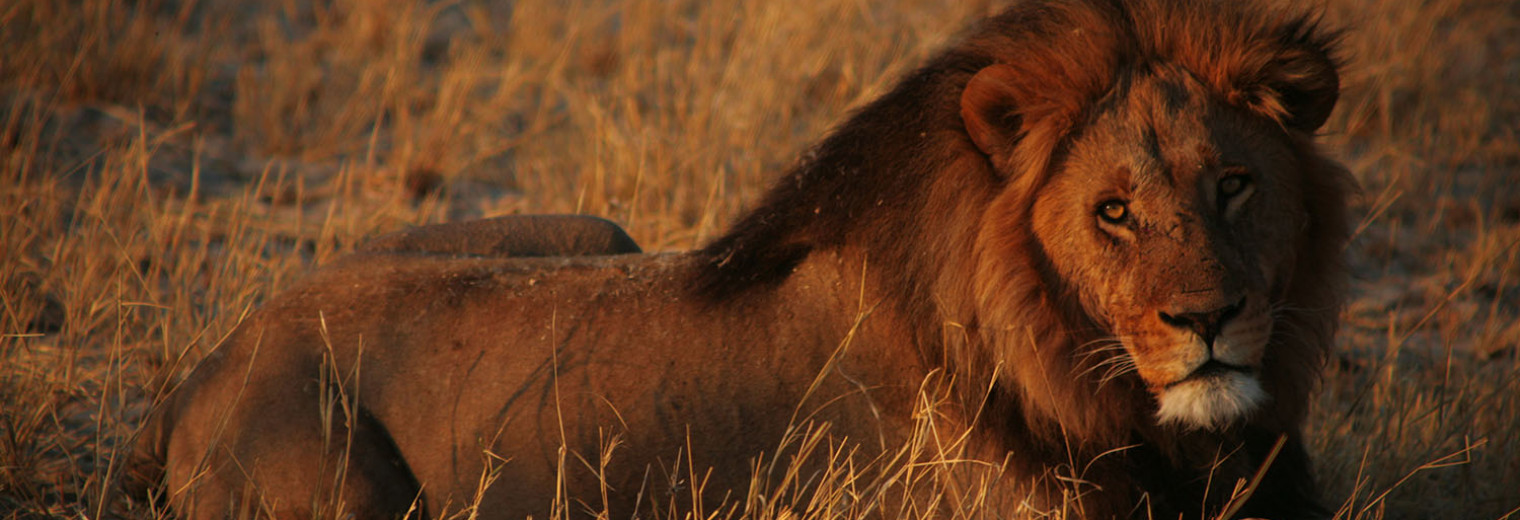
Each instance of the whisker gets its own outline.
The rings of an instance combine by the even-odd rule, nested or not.
[[[1133,364],[1133,359],[1126,354],[1122,354],[1105,359],[1095,363],[1079,373],[1078,377],[1084,377],[1096,370],[1107,366],[1111,368],[1112,366],[1125,363]]]
[[[1108,383],[1129,373],[1138,372],[1138,368],[1132,359],[1126,358],[1128,362],[1124,363],[1118,363],[1109,369],[1099,381],[1098,388],[1100,390]]]
[[[1112,336],[1106,336],[1086,342],[1076,347],[1075,350],[1084,350],[1095,346],[1099,350],[1116,345],[1122,345],[1122,341],[1118,337]]]
[[[1120,353],[1125,352],[1125,350],[1122,343],[1115,343],[1115,344],[1087,351],[1079,354],[1079,360],[1085,361],[1096,355],[1107,353]]]
[[[1122,351],[1124,347],[1123,340],[1110,336],[1089,341],[1077,347],[1079,361],[1084,361],[1095,355],[1107,352],[1111,352]]]

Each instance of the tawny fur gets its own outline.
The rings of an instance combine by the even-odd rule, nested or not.
[[[605,219],[583,215],[516,215],[488,219],[421,226],[376,237],[359,246],[357,253],[427,254],[496,257],[531,257],[597,255],[641,253],[641,248],[619,226]]]
[[[608,511],[614,518],[692,507],[693,485],[707,508],[732,507],[751,485],[774,486],[783,473],[750,461],[776,460],[792,427],[825,428],[830,442],[868,479],[895,463],[958,460],[905,496],[938,496],[940,512],[999,518],[1064,506],[1081,518],[1212,516],[1227,504],[1231,488],[1258,472],[1279,439],[1285,443],[1242,515],[1300,519],[1323,516],[1299,432],[1314,381],[1334,335],[1351,180],[1315,149],[1311,136],[1332,109],[1339,88],[1330,35],[1313,18],[1234,2],[1135,0],[1026,1],[976,27],[968,36],[865,106],[806,155],[732,230],[697,252],[668,255],[503,259],[364,252],[321,270],[266,305],[211,354],[155,414],[140,446],[163,465],[173,508],[190,518],[218,517],[230,508],[263,508],[284,515],[342,508],[361,517],[398,515],[415,504],[429,515],[451,514],[477,502],[485,515],[502,518],[545,517],[555,496],[568,496],[571,516]],[[891,518],[930,502],[905,500],[901,488],[852,505]],[[882,459],[927,431],[963,443]],[[1126,219],[1101,221],[1100,208],[1117,200]],[[1228,191],[1224,179],[1244,175],[1251,189]],[[777,493],[803,511],[807,493]],[[797,461],[809,482],[818,460]]]

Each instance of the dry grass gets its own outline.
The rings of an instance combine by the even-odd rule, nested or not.
[[[260,3],[236,0],[14,0],[0,4],[0,347],[0,517],[103,517],[97,497],[120,470],[121,448],[162,386],[177,379],[248,310],[302,272],[350,248],[361,237],[411,224],[515,213],[578,212],[612,217],[649,249],[686,249],[713,235],[828,125],[994,5],[927,0],[755,2],[619,0],[418,3],[401,0]],[[1363,183],[1359,231],[1351,249],[1356,293],[1308,433],[1328,493],[1345,518],[1511,518],[1520,504],[1520,205],[1520,4],[1512,0],[1327,0],[1331,18],[1348,24],[1346,92],[1325,137]],[[114,506],[129,519],[163,515],[139,500]],[[803,506],[777,512],[757,507],[756,518],[813,517]],[[857,487],[850,467],[829,478]]]

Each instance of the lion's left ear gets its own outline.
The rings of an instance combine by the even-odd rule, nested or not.
[[[1269,91],[1257,93],[1258,108],[1267,111],[1281,120],[1284,125],[1305,132],[1313,132],[1323,125],[1330,115],[1339,96],[1339,77],[1336,64],[1325,49],[1317,45],[1309,45],[1284,51],[1267,67],[1265,81],[1260,85]]]

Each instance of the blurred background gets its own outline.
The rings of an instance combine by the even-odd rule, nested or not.
[[[0,0],[0,447],[0,518],[158,518],[165,513],[139,500],[102,507],[97,497],[119,474],[121,451],[155,396],[187,372],[246,312],[296,277],[373,235],[411,225],[522,213],[588,213],[618,221],[648,250],[688,250],[719,232],[835,121],[888,87],[977,18],[998,11],[1005,2],[932,0],[538,0],[508,1]],[[1325,375],[1308,434],[1328,498],[1341,518],[1520,518],[1520,78],[1520,3],[1515,0],[1325,0],[1313,2],[1345,33],[1343,97],[1321,139],[1361,182],[1349,255],[1355,278],[1337,352]]]

